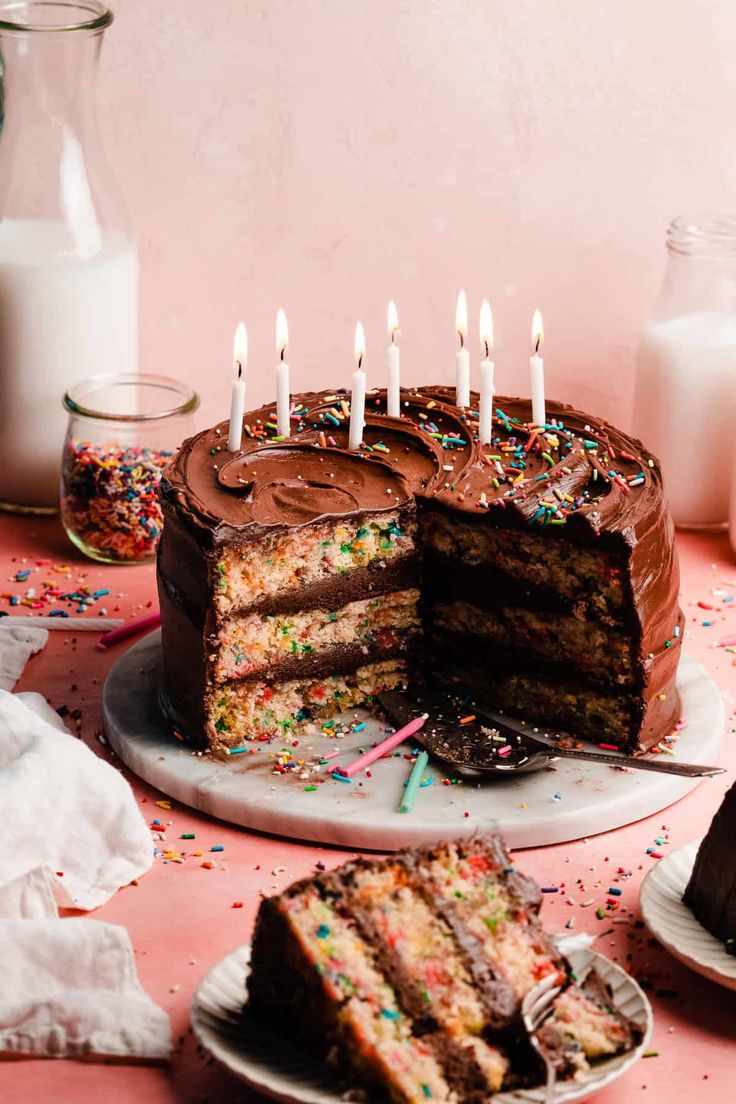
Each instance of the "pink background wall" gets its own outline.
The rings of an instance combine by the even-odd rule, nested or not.
[[[467,289],[471,311],[471,346],[477,371],[477,312],[481,296],[490,297],[496,322],[499,389],[526,391],[530,322],[535,304],[545,313],[548,392],[626,423],[631,397],[633,347],[661,279],[666,222],[680,211],[736,208],[736,6],[727,0],[314,0],[121,0],[103,55],[100,96],[104,136],[138,230],[142,265],[142,367],[182,375],[204,393],[204,419],[226,416],[233,328],[242,315],[250,334],[249,398],[253,404],[273,394],[275,313],[283,304],[290,323],[292,378],[297,386],[338,385],[349,380],[355,319],[361,317],[367,330],[369,384],[383,383],[386,300],[396,298],[403,329],[403,378],[408,382],[449,380],[454,369],[454,303],[460,285]]]

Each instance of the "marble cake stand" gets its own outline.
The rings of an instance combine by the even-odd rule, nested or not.
[[[559,760],[554,769],[452,786],[441,784],[445,774],[440,764],[430,764],[435,783],[420,790],[412,813],[402,814],[396,810],[409,764],[402,758],[387,758],[373,765],[371,778],[361,776],[350,784],[329,780],[307,793],[305,779],[272,773],[273,757],[279,743],[258,745],[260,751],[221,761],[197,754],[173,740],[156,701],[161,657],[159,630],[140,640],[116,661],[105,683],[103,701],[105,729],[109,742],[122,761],[137,775],[172,798],[227,822],[284,837],[358,849],[392,850],[491,828],[501,831],[510,847],[525,848],[568,841],[618,828],[662,810],[688,793],[699,782],[651,772],[630,772],[588,763]],[[687,656],[682,658],[678,681],[684,716],[689,719],[676,748],[681,760],[715,764],[725,723],[721,693],[702,667]],[[340,746],[342,763],[379,737],[378,722],[365,713],[367,729],[338,741],[318,734],[303,738],[294,753],[307,760]]]

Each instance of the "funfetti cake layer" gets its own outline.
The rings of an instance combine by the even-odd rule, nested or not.
[[[211,746],[217,748],[237,747],[249,740],[268,740],[277,735],[286,735],[304,721],[332,716],[371,703],[380,693],[405,687],[408,682],[408,664],[402,653],[367,663],[348,649],[345,655],[327,655],[324,665],[329,668],[329,673],[305,675],[301,678],[269,678],[234,680],[207,689],[205,693],[205,729]]]
[[[571,983],[566,964],[538,922],[540,895],[535,884],[515,869],[499,837],[478,838],[401,852],[389,859],[352,862],[296,884],[261,904],[255,930],[248,987],[250,1012],[273,1023],[343,1069],[357,1088],[370,1088],[400,1104],[421,1104],[430,1098],[449,1104],[480,1104],[499,1089],[541,1081],[541,1070],[520,1023],[520,1004],[525,994],[551,972],[565,985],[546,1034],[562,1076],[587,1069],[589,1062],[632,1046],[635,1030],[609,1007],[610,994],[591,980],[583,990]]]
[[[478,443],[476,408],[459,410],[447,388],[402,391],[401,418],[386,416],[384,392],[369,393],[361,451],[348,452],[348,397],[321,393],[297,397],[292,439],[271,445],[273,406],[248,414],[242,450],[229,454],[225,423],[184,443],[160,488],[166,523],[158,557],[164,644],[164,697],[181,730],[215,744],[233,740],[214,727],[230,714],[242,738],[267,736],[269,731],[249,728],[263,713],[248,682],[263,682],[266,693],[288,683],[272,716],[277,736],[304,711],[285,717],[285,706],[314,681],[319,694],[327,679],[395,660],[392,677],[457,681],[487,704],[520,713],[532,721],[634,751],[650,748],[671,731],[679,713],[675,682],[684,624],[677,605],[678,568],[659,466],[640,443],[601,421],[550,401],[546,426],[533,425],[528,401],[498,397],[490,446]],[[214,688],[228,704],[214,711]],[[352,685],[346,703],[360,697]]]
[[[420,628],[417,606],[420,590],[412,588],[349,602],[336,609],[320,606],[292,612],[248,612],[224,621],[218,630],[214,644],[214,678],[217,683],[254,676],[268,672],[286,677],[300,674],[331,656],[339,657],[347,649],[358,649],[362,655],[377,647],[388,653],[403,644],[407,645]]]

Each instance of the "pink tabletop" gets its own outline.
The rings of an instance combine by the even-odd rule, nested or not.
[[[189,1003],[199,979],[218,959],[248,939],[260,899],[312,871],[318,859],[332,866],[345,859],[348,853],[255,835],[208,819],[174,803],[170,812],[155,803],[165,797],[131,776],[144,817],[165,823],[168,846],[188,853],[182,862],[156,858],[153,870],[136,885],[125,887],[94,916],[127,926],[134,944],[141,984],[171,1015],[176,1048],[169,1068],[46,1060],[7,1062],[0,1065],[0,1098],[11,1104],[158,1104],[250,1101],[254,1095],[198,1050],[189,1023]],[[574,919],[574,928],[600,935],[596,947],[624,965],[648,990],[655,1012],[653,1054],[596,1099],[602,1104],[628,1104],[636,1098],[655,1104],[690,1101],[720,1103],[733,1095],[736,1024],[736,994],[698,977],[665,953],[641,926],[637,900],[639,882],[657,859],[647,853],[657,839],[666,839],[654,852],[660,855],[703,833],[736,769],[735,714],[727,697],[727,726],[721,761],[729,773],[707,781],[669,810],[620,830],[574,843],[518,853],[518,864],[546,886],[559,886],[561,892],[545,896],[543,915],[549,929],[558,930]],[[105,610],[109,616],[136,617],[157,606],[153,566],[115,568],[93,565],[69,546],[56,520],[2,518],[0,558],[4,580],[0,607],[14,613],[39,612],[22,605],[10,611],[8,594],[21,596],[47,579],[61,580],[69,590],[86,585],[93,591],[109,588],[89,609],[87,617]],[[736,566],[725,537],[682,535],[679,540],[683,579],[682,603],[687,622],[686,650],[706,666],[729,696],[736,688],[736,654],[712,647],[723,635],[736,633]],[[53,632],[45,651],[30,662],[18,689],[41,690],[55,707],[66,706],[85,741],[102,757],[113,758],[100,740],[102,684],[110,665],[127,642],[103,654],[95,649],[96,634]],[[623,890],[620,910],[597,915],[620,868],[632,874],[618,883]],[[15,573],[32,569],[26,580],[15,582]],[[195,833],[195,841],[180,840],[182,833]]]

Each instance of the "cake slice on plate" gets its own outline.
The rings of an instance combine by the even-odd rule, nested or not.
[[[589,1061],[630,1048],[637,1030],[610,1007],[604,988],[576,989],[566,963],[539,923],[540,892],[533,882],[515,869],[499,837],[488,836],[400,852],[388,859],[360,860],[300,882],[261,904],[253,940],[248,1009],[268,1019],[344,1070],[358,1085],[380,1090],[398,1104],[418,1104],[428,1099],[478,1104],[503,1087],[542,1080],[539,1068],[521,1028],[520,1007],[524,995],[551,972],[568,982],[546,1027],[547,1039],[562,1072],[585,1070]]]

